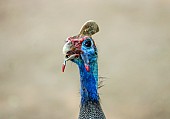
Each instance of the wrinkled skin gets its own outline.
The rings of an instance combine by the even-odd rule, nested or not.
[[[79,38],[71,37],[66,40],[66,43],[63,48],[63,52],[65,55],[64,67],[65,69],[66,61],[70,60],[75,63],[79,65],[81,63],[83,63],[87,71],[90,71],[90,66],[89,68],[90,63],[91,63],[97,60],[97,49],[94,42],[92,38],[87,36],[86,36]],[[63,70],[64,72],[64,69]]]

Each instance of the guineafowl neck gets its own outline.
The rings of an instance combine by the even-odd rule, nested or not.
[[[87,72],[84,66],[84,63],[83,63],[79,65],[80,77],[80,81],[81,85],[80,89],[81,97],[81,104],[84,104],[90,101],[91,102],[99,102],[98,87],[98,65],[97,61],[93,61],[95,62],[91,62],[90,65],[90,69],[89,73],[88,70]]]
[[[81,96],[81,102],[79,115],[78,119],[106,119],[105,115],[104,115],[103,111],[99,102],[98,87],[98,66],[97,61],[90,63],[90,70],[88,73],[86,70],[83,63],[78,64],[80,72],[80,76],[81,90],[80,88]]]

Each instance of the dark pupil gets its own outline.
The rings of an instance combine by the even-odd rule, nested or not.
[[[85,42],[85,46],[87,47],[91,47],[91,40],[90,42],[89,40]]]

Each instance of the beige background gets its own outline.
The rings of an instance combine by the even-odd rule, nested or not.
[[[104,0],[48,0],[1,0],[0,3],[0,119],[76,119],[79,111],[79,76],[77,66],[69,61],[65,73],[61,73],[61,67],[63,60],[62,48],[65,40],[68,36],[76,35],[83,23],[90,19],[96,20],[100,27],[100,32],[94,36],[99,52],[99,75],[105,77],[104,82],[105,86],[98,91],[100,91],[102,107],[108,119],[170,119],[170,1],[166,0],[108,0],[104,2]]]

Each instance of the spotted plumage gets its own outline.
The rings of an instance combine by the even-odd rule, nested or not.
[[[85,103],[87,104],[81,105],[80,109],[79,118],[77,119],[105,119],[105,116],[99,102],[95,102],[89,101],[90,102]]]

